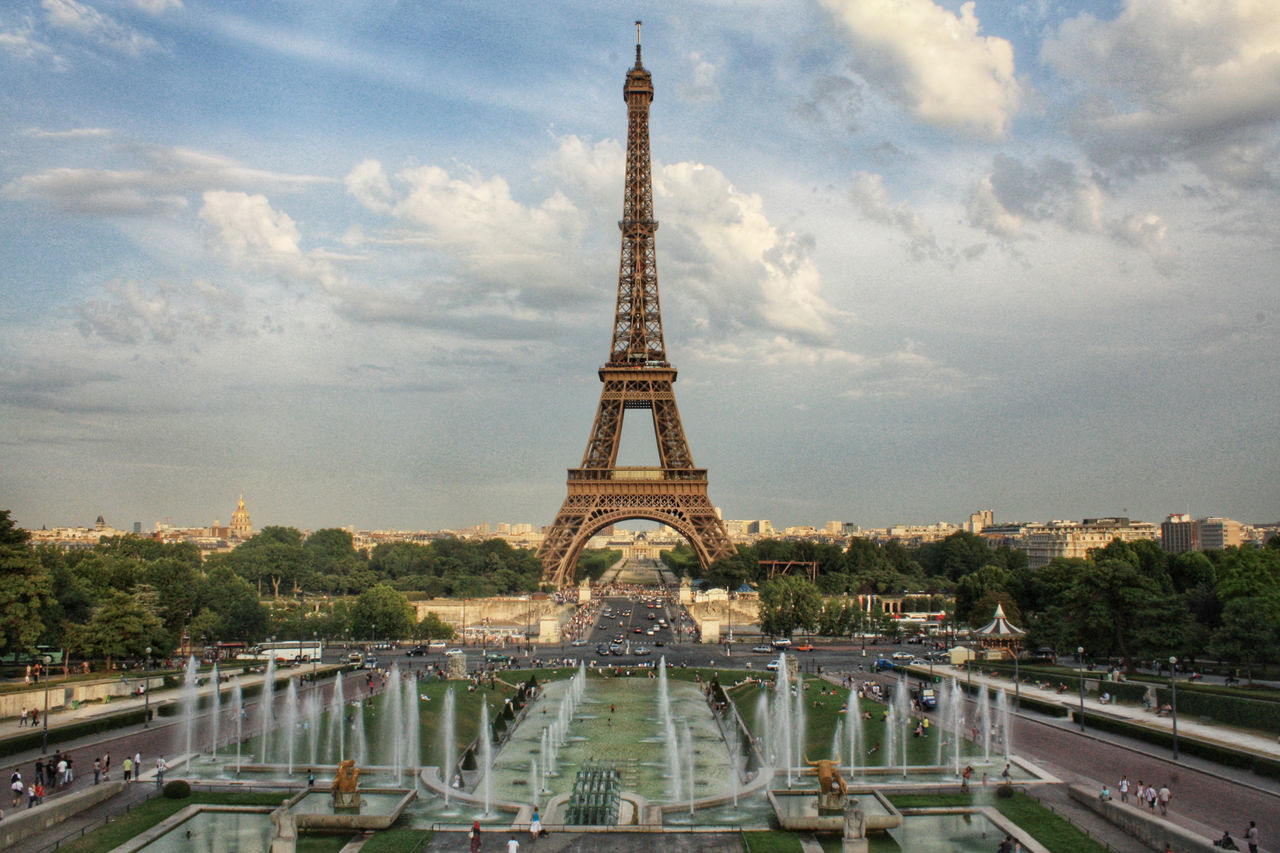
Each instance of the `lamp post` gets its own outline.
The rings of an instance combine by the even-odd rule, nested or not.
[[[1020,699],[1019,654],[1019,650],[1015,644],[1013,651],[1014,668],[1015,670],[1014,676],[1015,696],[1015,709],[1020,709]]]
[[[317,677],[317,672],[318,660],[320,653],[318,642],[318,632],[313,631],[313,648],[312,659],[313,667],[312,676],[313,690],[318,688]]]
[[[1084,702],[1084,682],[1083,684],[1084,673],[1083,654],[1084,650],[1082,646],[1077,648],[1079,680],[1079,690],[1080,710],[1079,725],[1081,733],[1085,731]]]
[[[47,753],[48,726],[49,702],[49,668],[52,662],[52,656],[47,654],[41,656],[44,672],[42,673],[44,682],[44,707],[41,754]]]
[[[1174,656],[1169,656],[1169,662],[1170,666],[1171,704],[1172,738],[1172,744],[1173,758],[1175,761],[1179,760],[1177,723],[1176,696],[1176,678],[1175,665],[1178,659]]]
[[[149,696],[150,692],[149,679],[150,657],[153,649],[149,646],[145,650],[144,681],[144,728],[149,728],[149,722],[150,718],[149,709]]]

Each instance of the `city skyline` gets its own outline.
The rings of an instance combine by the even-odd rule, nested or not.
[[[714,2],[643,12],[645,63],[654,76],[652,120],[658,268],[668,349],[689,444],[726,519],[770,518],[780,527],[843,520],[868,526],[962,518],[986,506],[1006,521],[1120,515],[1155,522],[1174,512],[1273,522],[1280,506],[1274,366],[1280,353],[1274,280],[1280,233],[1274,222],[1280,170],[1280,7],[1209,5],[1195,12],[1167,0],[1028,4],[827,1],[755,5],[730,17]],[[558,4],[529,17],[504,5],[362,8],[159,0],[27,0],[0,12],[0,60],[12,92],[1,104],[0,351],[0,495],[22,527],[87,522],[111,508],[119,527],[166,517],[207,522],[208,508],[245,493],[257,526],[447,528],[506,518],[549,525],[589,430],[616,292],[625,117],[620,83],[633,58],[635,9],[623,4]],[[623,465],[656,459],[651,437],[634,418],[625,425]]]

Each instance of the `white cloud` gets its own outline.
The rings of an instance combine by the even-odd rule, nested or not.
[[[85,127],[83,128],[75,128],[59,131],[36,128],[30,128],[25,131],[26,135],[46,139],[74,139],[104,137],[111,136],[114,132],[108,128]]]
[[[210,190],[204,193],[199,218],[213,228],[221,246],[235,264],[278,276],[283,282],[318,286],[330,292],[342,290],[346,282],[338,273],[329,254],[321,250],[305,252],[301,249],[301,234],[294,221],[287,213],[274,209],[265,196],[234,191]]]
[[[182,9],[183,5],[182,0],[133,0],[133,5],[137,8],[145,12],[152,14],[159,14],[172,9]]]
[[[695,52],[689,58],[693,66],[688,76],[677,88],[678,95],[687,101],[696,102],[707,102],[719,100],[721,96],[718,67],[706,59],[700,54]]]
[[[886,92],[922,121],[942,127],[964,129],[989,137],[1003,137],[1023,94],[1016,78],[1012,45],[1004,39],[981,35],[974,2],[963,3],[957,15],[926,0],[820,0],[843,25],[851,44],[850,62],[865,80]]]
[[[1135,169],[1161,168],[1163,155],[1186,156],[1213,178],[1239,187],[1275,183],[1275,178],[1262,161],[1276,158],[1273,131],[1265,128],[1280,119],[1280,5],[1273,2],[1229,2],[1225,0],[1127,0],[1117,17],[1106,22],[1086,13],[1064,22],[1042,48],[1043,59],[1090,94],[1076,124],[1095,158],[1101,163]]]
[[[4,187],[2,192],[13,197],[45,199],[68,211],[101,215],[171,215],[188,207],[188,196],[213,188],[269,186],[290,189],[329,180],[314,176],[274,173],[247,168],[221,155],[181,147],[147,146],[127,150],[142,161],[139,167],[131,169],[53,168],[22,176]]]
[[[932,228],[915,213],[908,202],[903,201],[895,205],[891,203],[881,175],[859,171],[854,176],[854,184],[849,196],[866,216],[876,222],[894,227],[908,237],[908,249],[914,258],[919,259],[943,257]]]
[[[53,26],[71,31],[110,50],[137,57],[144,52],[160,50],[159,45],[149,36],[136,32],[92,7],[73,0],[42,0],[48,21]]]
[[[168,344],[181,339],[187,346],[194,346],[225,329],[237,327],[239,322],[239,299],[204,280],[182,283],[156,281],[145,283],[134,280],[113,280],[104,285],[101,292],[81,302],[76,308],[77,326],[84,335],[97,337],[112,343],[129,345],[152,342]]]
[[[0,51],[20,60],[34,62],[45,62],[56,71],[65,71],[66,63],[52,48],[36,35],[33,23],[29,19],[16,29],[0,29]]]

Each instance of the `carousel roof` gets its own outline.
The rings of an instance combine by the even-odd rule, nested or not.
[[[975,633],[984,637],[1007,637],[1011,638],[1023,636],[1027,632],[1011,624],[1005,615],[1002,604],[998,602],[992,621],[981,628],[977,629]]]

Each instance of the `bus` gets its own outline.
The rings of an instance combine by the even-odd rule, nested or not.
[[[264,642],[251,647],[245,651],[236,655],[235,659],[245,661],[265,661],[272,659],[278,662],[288,662],[297,663],[321,660],[323,651],[322,641],[295,640],[289,641]]]

